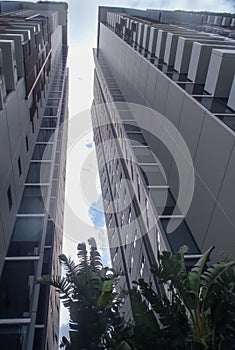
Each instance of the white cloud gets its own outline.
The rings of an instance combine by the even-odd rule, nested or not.
[[[130,1],[119,2],[121,7],[123,2],[125,5],[130,7],[144,9],[148,8],[157,9],[166,9],[173,10],[178,9],[191,11],[190,10],[202,10],[221,12],[221,11],[228,12],[234,12],[234,1],[229,1],[223,0],[219,2],[214,0],[199,0],[195,1],[187,0],[160,0],[156,1],[152,0],[145,0],[141,1],[134,0]]]

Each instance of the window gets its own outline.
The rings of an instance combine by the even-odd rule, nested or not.
[[[22,174],[21,160],[19,156],[18,161],[18,168],[19,176],[23,175]]]
[[[30,166],[26,180],[26,183],[47,183],[49,178],[50,178],[50,174],[51,164],[46,162],[41,163],[39,162],[32,162],[30,165]]]
[[[40,142],[50,142],[48,141],[52,142],[54,138],[54,135],[55,129],[41,129],[39,132],[37,141]]]
[[[24,325],[0,325],[0,329],[1,347],[4,349],[8,349],[6,348],[13,349],[19,349],[19,344],[22,349],[25,348],[28,331],[28,326]]]
[[[57,118],[49,117],[51,118],[45,117],[42,120],[41,127],[50,128],[55,128],[57,124]]]
[[[37,144],[34,149],[34,152],[32,158],[34,160],[51,160],[52,158],[52,151],[53,145],[44,143],[46,144]]]
[[[130,140],[132,145],[147,145],[145,140],[142,134],[136,133],[134,133],[128,132],[127,135]]]
[[[163,175],[162,175],[160,167],[156,165],[142,165],[140,169],[143,176],[145,182],[147,186],[156,186],[167,185],[167,182]]]
[[[35,121],[31,120],[32,132],[33,134],[35,130],[34,127],[34,122]]]
[[[19,214],[44,214],[45,210],[43,198],[42,199],[41,187],[39,186],[26,186],[24,190],[19,210]],[[44,194],[43,192],[43,196],[45,199],[47,189],[46,185],[44,188],[44,186],[42,187]]]
[[[0,317],[3,318],[13,318],[28,317],[30,308],[31,298],[33,290],[35,283],[35,273],[36,265],[34,261],[27,260],[25,261],[9,261],[5,262],[5,263],[0,283],[0,298],[1,302]],[[20,347],[16,347],[13,349],[17,349]]]
[[[47,102],[47,107],[58,107],[59,105],[60,99],[48,99]]]
[[[12,237],[8,251],[7,256],[13,257],[14,256],[35,256],[39,254],[39,243],[41,238],[43,225],[43,217],[17,217],[14,228]]]
[[[156,162],[155,158],[154,158],[153,154],[149,148],[145,147],[146,148],[138,147],[137,148],[133,148],[135,154],[138,162],[143,163],[152,163]]]
[[[163,228],[166,234],[166,236],[173,252],[176,253],[178,252],[181,246],[185,244],[189,247],[190,253],[191,254],[200,254],[200,252],[196,244],[189,228],[187,224],[184,220],[176,218],[168,219],[170,218],[165,218],[160,220]],[[176,227],[173,232],[168,233],[167,229],[169,224],[170,220],[173,220],[171,223],[172,225],[174,220],[176,226]]]
[[[26,150],[28,153],[29,150],[28,137],[27,135],[25,139],[26,143]]]
[[[46,107],[44,113],[45,116],[57,116],[58,110],[58,108],[56,107]]]
[[[137,175],[137,184],[138,198],[138,199],[140,203],[140,178],[138,174]]]
[[[7,189],[7,194],[8,202],[9,210],[11,210],[13,204],[12,199],[11,187],[9,185],[8,191]]]

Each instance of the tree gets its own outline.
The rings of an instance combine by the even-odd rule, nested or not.
[[[213,248],[210,248],[198,261],[192,269],[188,272],[185,263],[184,255],[188,252],[187,247],[182,247],[178,253],[174,255],[169,252],[163,252],[161,256],[159,265],[153,266],[152,271],[155,277],[165,288],[166,294],[162,296],[153,290],[152,286],[147,283],[141,278],[137,283],[139,288],[146,301],[151,305],[151,309],[155,314],[158,320],[155,335],[153,331],[151,336],[155,336],[155,344],[161,346],[160,349],[196,350],[201,349],[215,350],[228,349],[235,349],[235,261],[229,259],[207,266]],[[138,291],[134,289],[134,298],[138,295]],[[144,322],[144,314],[141,322]],[[134,312],[134,320],[136,316]]]
[[[58,257],[66,272],[65,277],[57,276],[43,276],[38,279],[38,283],[46,284],[55,287],[60,294],[63,304],[69,311],[70,316],[69,327],[70,341],[63,337],[60,347],[66,350],[80,350],[115,349],[126,350],[130,349],[124,337],[128,338],[129,330],[128,326],[124,321],[119,312],[119,308],[122,302],[123,295],[115,293],[114,287],[121,273],[102,265],[101,259],[94,239],[89,239],[90,249],[89,254],[84,243],[79,243],[77,249],[78,265],[63,254]]]
[[[66,276],[42,276],[38,282],[53,286],[57,289],[65,307],[70,311],[70,342],[63,336],[61,346],[67,350],[91,350],[95,349],[112,350],[165,350],[228,350],[235,349],[235,261],[227,259],[212,265],[208,264],[212,248],[205,252],[189,272],[186,266],[184,257],[188,252],[187,247],[182,247],[178,253],[163,252],[160,256],[159,264],[155,264],[151,270],[159,285],[161,292],[156,290],[142,279],[135,283],[129,294],[133,317],[133,323],[125,321],[119,310],[123,300],[123,294],[115,294],[115,285],[120,274],[110,268],[103,266],[94,239],[89,239],[91,251],[87,252],[85,243],[78,244],[78,255],[79,261],[77,265],[63,254],[59,258],[66,271]]]

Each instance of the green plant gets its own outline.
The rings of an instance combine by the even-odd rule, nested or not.
[[[38,283],[46,284],[55,287],[60,294],[60,297],[64,305],[69,311],[70,317],[69,326],[70,342],[64,336],[60,347],[68,350],[74,350],[85,349],[89,350],[96,349],[112,349],[129,350],[128,345],[125,340],[126,333],[128,333],[128,328],[120,315],[119,310],[123,297],[123,295],[115,293],[114,288],[120,274],[109,267],[103,267],[94,239],[89,239],[90,249],[89,254],[84,243],[80,243],[77,248],[78,264],[68,258],[63,254],[58,257],[65,270],[66,274],[64,277],[58,276],[43,276],[38,279]]]
[[[235,314],[235,261],[231,260],[225,260],[209,266],[207,266],[212,249],[211,247],[198,261],[192,269],[188,273],[185,263],[184,255],[188,252],[187,247],[182,247],[179,252],[175,255],[169,252],[163,252],[161,256],[159,265],[153,266],[152,271],[158,282],[164,286],[166,291],[165,295],[161,296],[153,290],[152,286],[140,279],[137,283],[140,289],[142,294],[151,306],[158,320],[158,332],[159,338],[166,344],[161,348],[172,349],[215,349],[233,349],[235,341],[235,330],[234,326]]]

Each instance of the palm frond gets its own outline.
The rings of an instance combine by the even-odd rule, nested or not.
[[[76,284],[77,279],[77,275],[79,271],[79,265],[76,265],[74,261],[69,258],[66,257],[66,255],[62,254],[59,256],[59,260],[63,267],[64,267],[66,274],[67,277],[69,281]]]
[[[68,308],[70,307],[71,303],[73,303],[72,295],[73,293],[73,286],[69,280],[65,277],[55,276],[45,275],[43,276],[42,276],[37,279],[37,283],[48,285],[56,288],[56,291],[60,293],[60,298],[62,301],[65,307]]]
[[[79,271],[80,272],[86,271],[89,265],[88,254],[85,243],[79,243],[77,247],[77,256],[79,260],[79,265],[78,263]]]
[[[202,283],[201,281],[201,283],[204,288],[203,289],[203,296],[204,300],[207,297],[208,293],[212,291],[212,294],[215,288],[217,289],[216,293],[218,294],[219,290],[221,290],[229,283],[234,285],[235,283],[235,274],[234,270],[235,266],[235,261],[229,261],[227,262],[220,262],[212,265],[208,267],[206,271],[205,270],[201,276]]]
[[[97,245],[95,239],[91,237],[88,240],[88,242],[90,246],[90,250],[89,265],[95,270],[101,270],[103,266],[101,261],[101,257],[100,254],[97,249]]]

